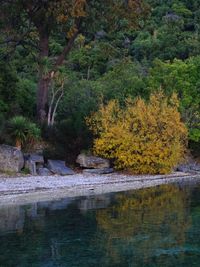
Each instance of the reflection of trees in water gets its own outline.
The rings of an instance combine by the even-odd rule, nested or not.
[[[4,207],[0,209],[0,233],[3,233],[13,231],[21,232],[23,231],[24,223],[24,211],[19,207],[12,206],[10,207]]]
[[[162,185],[164,186],[140,190],[127,194],[118,194],[115,204],[109,208],[97,211],[96,217],[99,228],[99,232],[98,241],[101,242],[104,247],[106,246],[106,257],[118,264],[123,262],[122,255],[129,255],[129,258],[139,257],[143,262],[147,261],[155,253],[155,249],[159,253],[157,249],[163,250],[183,245],[185,241],[185,233],[190,225],[190,221],[187,208],[188,202],[188,196],[189,192],[174,185]]]
[[[58,201],[44,202],[23,206],[13,206],[2,208],[0,208],[0,232],[5,233],[0,238],[2,244],[0,247],[0,265],[6,262],[8,266],[29,266],[27,263],[31,261],[33,265],[40,262],[41,266],[44,265],[54,266],[54,263],[58,261],[63,266],[70,266],[70,262],[75,262],[74,266],[80,266],[81,258],[84,258],[86,253],[90,259],[92,248],[89,246],[91,241],[95,235],[96,231],[95,211],[92,209],[103,208],[110,204],[110,197],[102,195],[104,196],[94,196],[75,199],[66,199]],[[13,212],[11,217],[9,210]],[[20,226],[20,234],[18,234],[19,231],[18,226]],[[96,257],[93,252],[93,257]]]
[[[64,210],[72,203],[76,203],[78,209],[81,210],[82,214],[87,213],[89,210],[105,208],[110,204],[110,195],[99,195],[97,196],[90,196],[79,198],[81,199],[68,198],[57,201],[49,201],[36,203],[25,205],[15,205],[0,207],[0,235],[5,235],[6,233],[15,232],[22,233],[25,226],[27,229],[27,224],[31,224],[40,229],[44,228],[46,214],[53,212],[53,211]],[[26,225],[24,224],[26,220]]]
[[[75,199],[67,199],[59,201],[44,202],[22,207],[16,207],[9,211],[0,209],[0,229],[5,230],[9,230],[24,229],[19,233],[6,235],[0,237],[1,244],[0,249],[0,267],[2,262],[7,262],[7,266],[14,266],[13,263],[17,266],[27,266],[30,261],[34,264],[42,266],[79,266],[85,267],[92,266],[113,266],[117,267],[126,266],[154,266],[152,256],[155,258],[155,252],[162,254],[161,250],[165,250],[180,246],[185,242],[185,232],[188,228],[190,224],[187,206],[190,204],[188,200],[189,194],[187,190],[180,189],[178,186],[167,185],[157,188],[153,188],[111,195],[95,196],[91,196]],[[157,266],[163,266],[163,255],[156,258]],[[53,263],[60,263],[56,265]]]

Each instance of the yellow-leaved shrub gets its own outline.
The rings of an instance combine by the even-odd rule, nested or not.
[[[178,111],[178,100],[176,94],[169,98],[165,97],[162,92],[158,92],[151,95],[148,103],[139,97],[135,101],[127,98],[125,108],[120,108],[119,103],[115,100],[110,101],[107,105],[101,105],[99,111],[94,114],[89,118],[87,118],[87,124],[96,136],[93,149],[95,154],[106,158],[113,159],[116,169],[126,169],[136,174],[163,174],[170,173],[172,170],[183,158],[187,142],[187,130],[185,126],[181,121],[180,115]]]

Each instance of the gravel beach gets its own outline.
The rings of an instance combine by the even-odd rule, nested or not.
[[[122,191],[150,187],[162,184],[194,180],[200,180],[200,175],[177,172],[169,175],[159,175],[135,176],[116,173],[105,175],[78,174],[66,176],[32,176],[9,178],[0,177],[0,206],[4,205],[21,204],[31,203],[41,201],[54,200],[69,197],[74,197],[91,195]]]

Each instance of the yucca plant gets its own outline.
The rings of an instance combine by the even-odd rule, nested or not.
[[[9,121],[8,128],[8,134],[10,135],[14,142],[16,147],[20,149],[27,143],[29,143],[29,146],[33,144],[35,141],[40,139],[40,130],[35,123],[30,122],[28,119],[22,116],[15,116]]]
[[[8,130],[10,135],[13,140],[14,138],[15,146],[20,149],[21,149],[22,145],[23,145],[27,138],[28,128],[28,123],[27,119],[22,116],[15,116],[9,121]]]

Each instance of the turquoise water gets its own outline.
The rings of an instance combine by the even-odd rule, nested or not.
[[[181,185],[165,185],[152,188],[113,194],[64,199],[57,201],[43,202],[22,206],[12,206],[0,207],[0,266],[24,266],[36,266],[49,267],[54,266],[85,267],[95,267],[100,266],[107,267],[135,267],[182,266],[200,266],[200,185],[192,183]]]

